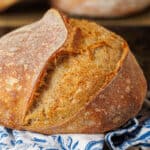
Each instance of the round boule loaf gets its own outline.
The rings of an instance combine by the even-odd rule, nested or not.
[[[46,13],[42,19],[32,24],[20,28],[0,38],[0,124],[12,129],[27,130],[46,134],[67,133],[103,133],[110,130],[118,128],[138,113],[143,103],[147,87],[145,78],[142,71],[135,58],[131,52],[125,40],[116,34],[93,22],[68,18],[56,10],[52,9]]]

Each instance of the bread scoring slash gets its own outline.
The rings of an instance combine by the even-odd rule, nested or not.
[[[45,134],[68,133],[102,133],[119,127],[138,113],[143,103],[147,87],[145,78],[142,71],[135,58],[131,52],[125,40],[114,33],[109,31],[93,22],[89,22],[85,20],[79,20],[66,17],[55,9],[51,9],[46,13],[42,19],[30,25],[25,26],[14,31],[4,36],[0,40],[0,120],[0,124],[12,129],[27,130]]]

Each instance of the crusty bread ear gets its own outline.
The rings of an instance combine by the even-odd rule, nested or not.
[[[50,60],[64,43],[67,38],[68,31],[63,20],[63,18],[59,12],[51,8],[44,16],[40,21],[16,30],[6,35],[0,39],[0,105],[1,103],[0,112],[0,122],[5,125],[9,127],[13,127],[17,126],[24,117],[26,111],[32,102],[35,92],[40,83],[40,81],[46,71],[47,65]]]

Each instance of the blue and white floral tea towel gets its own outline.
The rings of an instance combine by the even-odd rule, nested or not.
[[[99,134],[66,134],[54,135],[48,136],[40,134],[28,132],[29,131],[23,131],[11,130],[4,127],[0,126],[0,150],[102,150],[104,146],[104,140],[110,150],[125,150],[133,146],[139,146],[144,150],[150,150],[150,107],[147,106],[150,105],[148,101],[147,102],[138,117],[131,120],[124,126],[121,128],[115,131],[110,132],[105,135]]]
[[[125,150],[134,146],[141,146],[139,147],[143,150],[150,150],[150,118],[149,120],[145,120],[142,125],[140,125],[137,119],[132,119],[134,120],[131,120],[128,126],[113,132],[106,134],[105,139],[106,142],[108,146],[111,150]]]
[[[103,149],[104,141],[104,135],[96,134],[91,135],[81,134],[65,134],[48,136],[40,134],[28,132],[29,131],[22,131],[12,130],[2,127],[0,127],[0,150],[101,150]]]
[[[143,150],[150,150],[150,100],[146,99],[142,110],[137,117],[137,118],[130,120],[126,125],[119,129],[115,131],[110,132],[105,135],[105,141],[110,149],[111,150],[125,150],[134,146],[138,146]]]

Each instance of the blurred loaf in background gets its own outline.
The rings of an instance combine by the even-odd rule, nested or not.
[[[150,0],[51,0],[52,6],[53,6],[68,13],[72,15],[86,16],[93,17],[119,17],[129,15],[142,10],[150,6]]]
[[[29,4],[29,6],[33,5],[33,10],[35,6],[35,4],[38,5],[44,4],[48,7],[54,7],[69,14],[74,15],[80,16],[95,17],[109,18],[114,17],[120,17],[136,13],[137,12],[141,11],[150,6],[150,0],[0,0],[0,12],[2,12],[6,10],[18,2],[19,4],[23,4],[25,5]],[[49,2],[49,6],[48,6],[48,2]]]
[[[18,2],[20,0],[0,0],[0,12],[5,10],[11,6],[12,5]]]

